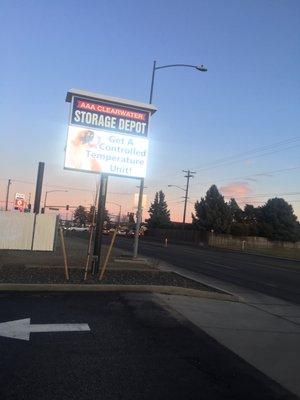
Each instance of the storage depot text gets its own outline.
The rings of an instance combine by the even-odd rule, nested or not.
[[[129,107],[125,107],[102,102],[94,100],[89,100],[74,96],[73,105],[70,124],[79,125],[96,129],[102,129],[108,131],[112,131],[134,135],[147,136],[148,126],[148,113]]]

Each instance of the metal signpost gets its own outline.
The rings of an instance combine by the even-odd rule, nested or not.
[[[40,212],[40,207],[41,195],[42,191],[43,179],[45,164],[44,162],[39,162],[38,169],[37,179],[36,184],[35,198],[34,203],[34,213],[37,214]]]
[[[99,191],[98,209],[94,247],[94,252],[92,272],[96,274],[99,269],[102,233],[108,177],[112,175],[122,177],[138,178],[143,182],[146,172],[148,152],[148,133],[149,117],[157,110],[153,105],[117,98],[76,89],[72,89],[67,94],[66,101],[71,103],[69,124],[65,154],[64,169],[101,174],[101,183]]]

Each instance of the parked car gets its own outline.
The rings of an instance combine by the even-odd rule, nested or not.
[[[126,231],[121,229],[117,231],[117,235],[122,236],[126,236]]]
[[[89,227],[71,227],[68,229],[72,232],[89,232]]]
[[[130,237],[134,237],[135,235],[135,230],[129,230],[126,234],[126,236]],[[139,236],[142,236],[143,234],[141,231],[140,229]]]

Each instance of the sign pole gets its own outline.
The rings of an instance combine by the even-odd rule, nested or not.
[[[93,259],[92,270],[92,275],[97,275],[99,271],[100,262],[101,254],[102,234],[104,221],[105,207],[107,190],[108,176],[109,175],[101,173],[100,186],[98,200],[98,206],[96,224],[95,236],[94,245]]]

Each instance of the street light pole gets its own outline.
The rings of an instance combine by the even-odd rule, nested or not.
[[[156,61],[154,61],[153,64],[152,76],[151,85],[150,92],[149,103],[152,104],[153,91],[154,83],[155,76],[155,72],[157,68],[156,65]]]
[[[154,61],[153,64],[151,84],[150,89],[149,104],[152,104],[153,95],[153,91],[155,78],[155,74],[156,70],[160,69],[177,67],[192,68],[202,72],[206,72],[208,70],[202,65],[179,64],[172,64],[160,66],[156,66],[156,61]],[[144,178],[141,178],[140,185],[139,197],[137,215],[137,219],[135,235],[134,244],[134,250],[133,254],[135,259],[137,257],[138,249],[139,234],[140,226],[142,218],[142,205],[144,185]]]

